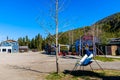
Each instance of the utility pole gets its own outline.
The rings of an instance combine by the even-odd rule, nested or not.
[[[95,43],[95,23],[93,26],[93,34],[92,32],[93,38],[93,50],[94,56],[96,54]]]
[[[70,30],[69,32],[69,45],[71,45],[71,41],[70,34]]]
[[[55,18],[56,30],[56,69],[57,73],[59,73],[59,69],[58,56],[58,0],[56,0],[55,5],[56,6],[55,10],[56,8],[55,13]]]
[[[98,39],[99,33],[98,30],[99,32],[98,27],[100,26],[96,25],[97,31],[97,36],[96,36]]]
[[[74,36],[74,29],[73,27],[72,34],[72,44],[73,46]]]

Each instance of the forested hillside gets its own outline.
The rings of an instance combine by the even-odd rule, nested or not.
[[[59,38],[59,42],[62,43],[66,44],[65,43],[66,40],[67,44],[66,42],[67,45],[69,43],[67,42],[72,43],[71,39],[72,41],[73,39],[73,43],[76,39],[79,39],[81,35],[82,36],[84,34],[91,34],[95,33],[93,34],[98,37],[101,41],[101,43],[106,44],[109,40],[109,39],[113,38],[117,38],[120,37],[120,13],[115,13],[117,14],[114,14],[103,19],[95,23],[94,25],[90,26],[86,26],[82,28],[80,28],[70,31],[65,32],[64,35]]]
[[[100,37],[101,41],[101,42],[106,44],[110,38],[119,38],[120,36],[120,13],[116,13],[116,14],[111,15],[95,23],[96,27],[98,27],[98,31],[101,30],[101,32],[98,37]]]
[[[120,31],[120,13],[115,13],[117,14],[114,14],[103,19],[97,22],[96,24],[101,25],[102,25],[103,30],[107,32],[115,32]]]
[[[112,38],[116,38],[120,37],[120,13],[115,13],[117,14],[114,14],[103,19],[95,23],[94,25],[90,26],[85,26],[81,28],[79,28],[72,30],[64,32],[60,32],[59,35],[59,39],[58,39],[60,44],[70,44],[70,45],[74,44],[74,43],[78,38],[79,40],[81,36],[89,34],[96,36],[100,39],[101,43],[104,44],[108,43],[109,39]],[[50,35],[49,33],[46,39],[43,39],[41,35],[39,33],[36,37],[30,40],[29,38],[28,40],[28,36],[27,36],[23,38],[19,38],[18,40],[19,44],[23,46],[28,45],[30,49],[35,49],[37,48],[38,50],[42,50],[42,47],[44,47],[44,45],[49,44],[55,44],[55,35]]]

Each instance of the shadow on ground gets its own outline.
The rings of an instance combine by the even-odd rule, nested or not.
[[[76,77],[84,77],[82,76],[87,77],[99,78],[101,80],[120,80],[120,76],[105,76],[105,74],[103,73],[97,73],[92,71],[78,70],[74,71],[66,70],[65,69],[64,74],[68,74],[72,75]],[[91,80],[91,79],[90,78],[90,80]],[[95,78],[95,80],[96,80],[96,79]]]
[[[69,59],[80,59],[74,56],[63,56],[60,58]]]
[[[12,66],[14,65],[9,65],[9,67],[13,68],[11,69],[16,69],[28,71],[39,73],[51,73],[49,72],[44,72],[30,68],[31,67],[19,66],[16,65]]]
[[[67,55],[65,56],[60,56],[61,58],[68,59],[79,59],[81,58],[71,55]],[[57,54],[52,54],[44,52],[42,52],[42,54],[47,55],[50,57],[55,57],[56,55]]]

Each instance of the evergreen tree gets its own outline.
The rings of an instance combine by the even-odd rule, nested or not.
[[[36,37],[35,35],[35,38],[33,38],[30,40],[28,36],[26,36],[22,38],[23,37],[18,38],[18,42],[20,46],[27,46],[31,49],[36,49],[40,51],[41,49],[42,51],[42,47],[43,41],[42,37],[39,33]]]
[[[28,46],[29,46],[30,42],[29,38],[28,37],[27,35],[25,38],[25,45]]]
[[[19,47],[20,46],[24,45],[23,44],[23,40],[21,36],[20,38],[18,38]]]
[[[38,34],[35,38],[35,44],[38,50],[42,50],[42,38],[40,34]]]

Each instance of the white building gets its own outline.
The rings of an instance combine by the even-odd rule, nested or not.
[[[19,45],[17,41],[12,40],[9,40],[1,42],[0,47],[0,53],[17,53],[19,50]]]
[[[7,47],[3,46],[0,46],[0,52],[3,53],[11,53],[12,47],[13,46],[5,46]]]

